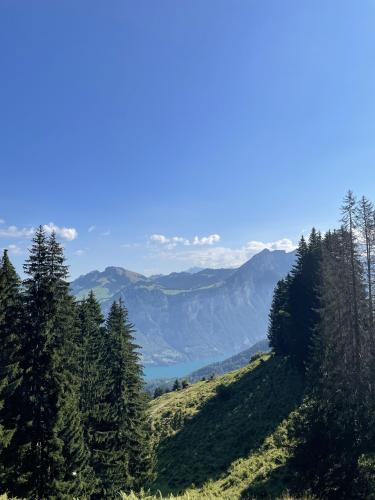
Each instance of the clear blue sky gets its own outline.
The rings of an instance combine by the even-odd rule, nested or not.
[[[187,0],[63,0],[0,0],[0,220],[0,248],[10,246],[17,266],[22,262],[32,226],[54,223],[63,239],[73,276],[113,264],[148,273],[175,271],[195,265],[236,265],[262,247],[288,248],[300,235],[314,224],[324,230],[336,223],[341,199],[348,187],[375,200],[375,3],[371,0]]]

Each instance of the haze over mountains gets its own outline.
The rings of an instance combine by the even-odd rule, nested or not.
[[[79,298],[88,294],[89,290],[93,289],[102,306],[103,312],[107,313],[113,300],[123,299],[129,312],[129,318],[136,326],[136,341],[142,348],[143,361],[145,365],[160,365],[233,354],[241,351],[266,337],[269,310],[274,287],[279,279],[289,272],[295,260],[295,252],[263,250],[237,269],[212,269],[196,270],[148,277],[119,267],[107,267],[103,272],[93,271],[76,279],[71,285],[73,293]]]

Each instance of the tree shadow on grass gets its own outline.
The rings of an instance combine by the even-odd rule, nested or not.
[[[240,498],[243,500],[258,499],[262,499],[273,500],[280,497],[287,492],[288,489],[293,487],[295,478],[291,471],[288,462],[274,469],[266,476],[258,477],[253,480],[240,494]]]
[[[180,431],[162,441],[158,450],[158,478],[155,486],[165,493],[178,493],[192,486],[199,487],[210,480],[214,481],[221,477],[234,461],[248,455],[259,448],[266,438],[274,432],[277,427],[300,403],[303,392],[303,383],[301,378],[286,360],[272,357],[266,361],[261,361],[259,365],[228,386],[218,386],[216,395],[205,402],[197,414],[185,421]],[[275,475],[283,472],[275,470]]]

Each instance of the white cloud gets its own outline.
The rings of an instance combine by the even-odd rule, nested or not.
[[[83,249],[79,249],[77,250],[73,253],[77,256],[81,256],[85,254],[85,251]]]
[[[50,223],[43,226],[43,227],[47,234],[52,234],[50,233],[55,232],[57,236],[65,240],[70,241],[74,240],[78,237],[78,233],[76,229],[75,228],[59,227],[53,223],[51,221]]]
[[[152,236],[151,234],[150,241],[157,243],[164,244],[165,244],[169,243],[170,239],[164,236],[165,235],[157,234],[153,234]]]
[[[207,236],[200,237],[196,236],[191,240],[184,237],[179,236],[167,237],[161,234],[153,234],[150,238],[150,242],[166,246],[166,248],[170,250],[174,248],[178,245],[191,246],[189,245],[200,246],[212,245],[220,241],[221,237],[217,234],[214,234]]]
[[[102,236],[109,236],[111,233],[111,231],[109,230],[106,231],[101,233]]]
[[[7,237],[14,238],[25,237],[29,237],[33,235],[34,233],[34,228],[19,228],[15,225],[11,225],[6,227],[0,228],[0,237]]]
[[[220,235],[216,234],[213,234],[206,237],[202,237],[200,238],[196,235],[192,241],[192,245],[198,245],[202,246],[207,245],[212,245],[220,241]]]
[[[256,253],[260,251],[265,249],[274,250],[283,250],[289,252],[295,249],[296,247],[291,240],[287,238],[283,238],[283,239],[272,242],[267,243],[259,241],[251,241],[247,243],[246,248],[248,251]]]
[[[287,252],[293,251],[296,247],[290,239],[285,238],[271,242],[251,241],[239,248],[233,248],[221,246],[196,247],[188,249],[177,249],[174,251],[163,251],[156,254],[153,257],[171,260],[182,261],[187,265],[193,266],[215,268],[235,268],[240,266],[256,254],[265,249],[274,250],[283,250]],[[162,247],[168,250],[168,246]]]
[[[8,226],[0,228],[0,237],[13,238],[28,238],[32,237],[35,232],[35,227],[26,227],[20,228],[14,225],[10,225]],[[42,226],[48,235],[54,231],[56,235],[63,239],[70,241],[76,239],[78,235],[76,228],[58,227],[52,222],[48,224]]]
[[[19,255],[23,254],[23,253],[22,249],[18,246],[14,244],[9,244],[7,248],[8,248],[9,252],[14,255]]]
[[[96,228],[96,226],[95,225],[91,225],[88,229],[89,234],[90,233],[93,232]]]

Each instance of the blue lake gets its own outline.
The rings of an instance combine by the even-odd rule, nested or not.
[[[188,375],[192,372],[202,367],[212,363],[225,359],[230,355],[222,355],[220,356],[212,357],[170,365],[154,366],[145,366],[144,371],[145,379],[148,380],[152,379],[171,378],[178,378],[183,377]]]

